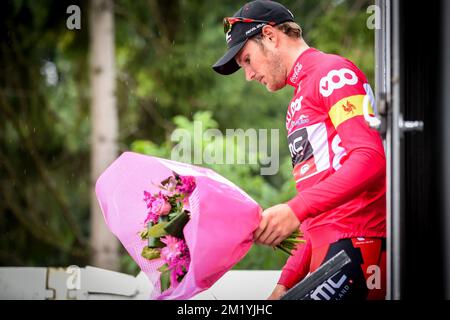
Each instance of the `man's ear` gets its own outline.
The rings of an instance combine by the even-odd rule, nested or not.
[[[262,31],[262,35],[270,42],[272,42],[276,45],[278,41],[278,35],[275,28],[269,25],[267,25],[263,27]]]

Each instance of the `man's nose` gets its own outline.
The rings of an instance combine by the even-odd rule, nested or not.
[[[255,72],[249,68],[245,68],[245,73],[247,82],[248,81],[252,81],[255,76]]]

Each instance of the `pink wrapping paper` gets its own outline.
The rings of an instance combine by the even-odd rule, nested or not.
[[[212,170],[168,160],[130,152],[125,152],[109,166],[96,182],[96,194],[108,228],[120,241],[131,256],[148,277],[154,288],[150,298],[155,299],[188,299],[213,285],[218,279],[244,257],[251,247],[253,235],[260,221],[260,207],[254,200],[238,187]],[[191,261],[188,272],[179,285],[160,293],[158,268],[163,264],[161,259],[147,260],[141,256],[142,248],[147,245],[147,240],[141,240],[139,232],[145,229],[146,205],[142,198],[144,190],[154,193],[159,191],[157,185],[172,174],[172,170],[181,175],[196,177],[197,187],[188,199],[192,217],[184,229],[185,239],[190,251]]]

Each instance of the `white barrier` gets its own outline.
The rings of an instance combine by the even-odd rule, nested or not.
[[[104,299],[137,300],[144,300],[149,297],[152,287],[145,274],[141,272],[136,278],[130,275],[88,266],[84,268],[72,266],[66,268],[0,267],[0,300],[19,300],[23,299],[32,300],[100,300]],[[280,275],[280,271],[244,270],[230,270],[209,289],[195,296],[191,300],[264,300],[270,295]]]

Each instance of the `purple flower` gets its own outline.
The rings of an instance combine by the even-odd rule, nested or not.
[[[188,194],[188,195],[192,193],[194,190],[196,186],[195,179],[193,176],[179,176],[180,180],[179,184],[177,186],[177,191],[181,193]]]

